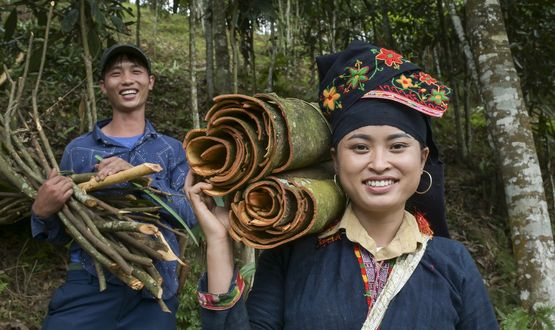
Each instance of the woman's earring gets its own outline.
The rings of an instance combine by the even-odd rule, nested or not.
[[[338,175],[334,174],[333,179],[334,183],[339,187],[341,187],[338,182],[337,180],[337,176]]]
[[[431,189],[433,181],[431,174],[428,171],[424,170],[423,171],[423,175],[425,172],[429,178],[429,186],[424,191],[420,191],[416,190],[415,193],[418,194],[422,195],[426,193]]]

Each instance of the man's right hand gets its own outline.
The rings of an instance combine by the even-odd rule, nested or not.
[[[32,206],[32,210],[35,215],[42,219],[47,218],[57,213],[69,199],[73,193],[73,182],[70,178],[59,175],[57,171],[54,168],[50,173],[48,178],[38,190],[36,198]]]

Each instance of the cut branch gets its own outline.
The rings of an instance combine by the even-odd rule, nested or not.
[[[154,173],[160,172],[162,169],[161,165],[151,163],[144,163],[142,164],[123,171],[107,176],[103,181],[97,181],[95,177],[92,177],[89,181],[79,184],[79,187],[86,192],[96,190],[112,185],[133,180],[140,177]]]

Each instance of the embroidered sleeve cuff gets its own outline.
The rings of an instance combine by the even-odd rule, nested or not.
[[[223,294],[212,294],[202,291],[207,289],[207,275],[205,274],[201,279],[199,285],[199,289],[197,293],[199,302],[202,308],[213,310],[225,310],[229,309],[235,305],[237,301],[239,301],[242,295],[244,287],[244,282],[239,272],[237,271],[234,279],[231,283],[230,288],[228,292]]]

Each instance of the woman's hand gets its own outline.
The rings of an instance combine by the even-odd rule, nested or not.
[[[209,190],[213,188],[211,184],[204,182],[195,183],[194,174],[190,171],[187,176],[185,182],[185,193],[189,201],[208,243],[212,241],[227,240],[228,236],[227,232],[229,227],[229,208],[217,207],[213,199],[205,194],[203,190]]]
[[[185,181],[185,193],[191,204],[192,208],[204,234],[207,244],[207,262],[208,284],[208,292],[215,294],[220,294],[228,292],[234,273],[234,266],[232,245],[231,240],[228,234],[229,222],[229,208],[217,207],[212,198],[207,195],[202,191],[212,189],[212,185],[205,182],[201,182],[195,183],[194,177],[192,171],[189,171]]]

